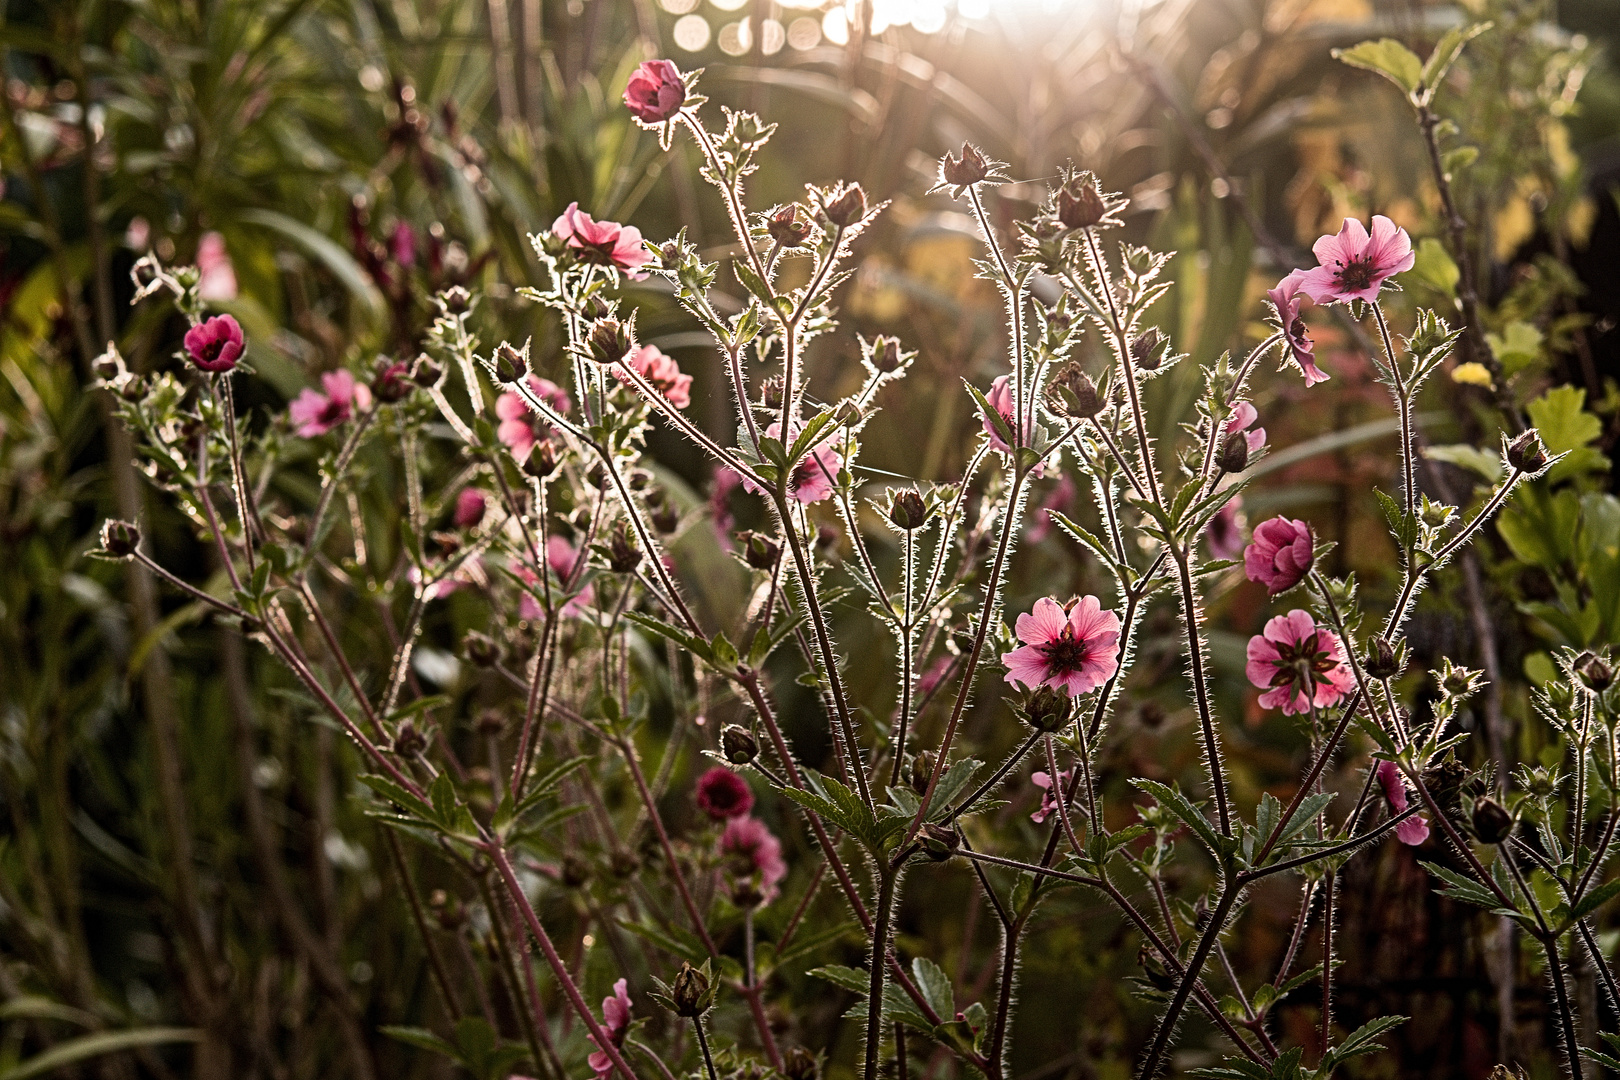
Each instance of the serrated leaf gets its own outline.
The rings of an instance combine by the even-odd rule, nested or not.
[[[869,991],[870,977],[868,973],[860,970],[839,965],[825,965],[808,970],[807,974],[822,979],[847,990],[864,995]]]
[[[1336,792],[1323,792],[1310,795],[1303,799],[1283,829],[1277,846],[1285,845],[1289,840],[1308,827],[1320,812],[1336,798]]]
[[[1620,878],[1616,878],[1585,895],[1571,910],[1568,917],[1570,922],[1576,922],[1591,914],[1599,907],[1620,894]]]
[[[707,641],[662,621],[639,612],[627,611],[625,617],[645,629],[674,643],[706,661],[711,659],[710,645]]]
[[[1221,838],[1209,821],[1178,788],[1143,778],[1133,778],[1132,784],[1152,796],[1179,819],[1183,821],[1214,855],[1219,859],[1222,848]]]
[[[1498,901],[1494,894],[1483,886],[1462,875],[1431,862],[1420,861],[1420,864],[1434,876],[1446,883],[1446,887],[1437,890],[1441,895],[1460,900],[1490,909],[1495,909],[1498,905]]]
[[[947,974],[933,961],[923,957],[913,959],[912,970],[914,982],[931,1009],[942,1018],[950,1018],[956,1015],[953,984]]]
[[[1373,493],[1387,522],[1392,535],[1403,552],[1410,553],[1417,537],[1417,524],[1416,519],[1405,514],[1401,506],[1395,499],[1375,487]]]
[[[1373,41],[1366,41],[1346,49],[1334,49],[1332,55],[1337,59],[1349,65],[1381,74],[1410,95],[1422,85],[1423,61],[1402,43],[1389,37]]]

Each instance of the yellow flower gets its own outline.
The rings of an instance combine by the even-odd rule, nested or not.
[[[1454,382],[1475,385],[1490,389],[1493,384],[1490,372],[1483,364],[1476,362],[1468,362],[1456,366],[1451,373],[1451,377]]]

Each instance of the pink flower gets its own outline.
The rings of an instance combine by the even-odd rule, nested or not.
[[[1278,516],[1263,522],[1254,529],[1252,541],[1244,551],[1245,572],[1249,580],[1267,585],[1269,594],[1275,595],[1291,588],[1304,578],[1312,567],[1314,556],[1314,537],[1310,526],[1302,520],[1291,520]]]
[[[624,272],[633,280],[644,280],[647,274],[635,272],[651,259],[638,228],[607,221],[598,222],[578,209],[577,202],[569,205],[553,224],[551,232],[577,252],[582,260],[594,264],[614,267]]]
[[[473,528],[481,522],[486,511],[487,500],[484,494],[476,488],[467,487],[458,494],[452,521],[459,528]]]
[[[1337,636],[1325,628],[1318,627],[1308,612],[1296,609],[1268,621],[1262,633],[1251,638],[1248,644],[1246,674],[1253,685],[1266,691],[1258,700],[1263,709],[1280,708],[1286,714],[1302,714],[1314,708],[1330,707],[1354,686],[1354,676],[1346,665],[1342,644]]]
[[[1266,442],[1266,432],[1264,428],[1249,429],[1258,419],[1257,409],[1249,402],[1245,401],[1237,405],[1225,426],[1224,432],[1225,436],[1244,431],[1248,452],[1251,456],[1263,448]]]
[[[697,781],[694,797],[696,804],[710,817],[716,821],[748,815],[754,804],[754,797],[747,783],[736,774],[722,766],[716,766],[706,771]]]
[[[230,371],[234,368],[244,350],[244,335],[235,317],[227,314],[210,318],[190,328],[184,336],[183,344],[193,363],[201,370],[213,373]]]
[[[1052,526],[1051,511],[1067,512],[1077,492],[1075,486],[1067,473],[1063,473],[1056,484],[1033,516],[1033,521],[1026,530],[1026,540],[1031,543],[1039,543],[1050,533]]]
[[[985,395],[987,403],[999,414],[1009,430],[1014,429],[1014,404],[1009,375],[1002,375],[993,380],[989,390]],[[1010,452],[1010,448],[1001,437],[989,416],[982,416],[982,424],[992,447],[1003,452]],[[1022,442],[1028,446],[1031,432],[1030,423],[1023,425]],[[1044,475],[1044,461],[1031,471],[1031,475],[1038,479]]]
[[[573,576],[582,557],[576,548],[560,536],[552,535],[547,538],[546,562],[558,585],[566,585]],[[595,599],[591,585],[586,585],[563,605],[560,614],[564,617],[581,617]],[[542,615],[542,607],[526,590],[520,598],[519,611],[521,617],[533,621]],[[519,577],[529,585],[538,585],[538,577],[526,566],[520,566],[517,572]]]
[[[649,125],[667,122],[676,115],[686,98],[686,86],[676,65],[665,58],[642,63],[630,78],[623,97],[624,104],[637,119]]]
[[[627,992],[627,979],[621,978],[613,984],[613,994],[602,1001],[602,1027],[615,1049],[621,1047],[630,1022],[631,1002]],[[610,1075],[614,1068],[612,1058],[602,1048],[589,1054],[588,1063],[600,1080]],[[588,1035],[592,1042],[600,1047],[594,1035]]]
[[[1098,598],[1090,595],[1070,603],[1067,610],[1050,597],[1037,600],[1030,614],[1020,614],[1016,623],[1017,638],[1025,644],[1001,657],[1009,669],[1006,682],[1032,689],[1042,685],[1063,689],[1072,697],[1091,691],[1116,672],[1120,623],[1114,612],[1101,610]]]
[[[1398,767],[1392,761],[1380,761],[1377,766],[1377,778],[1391,807],[1392,815],[1399,815],[1408,809],[1408,795]],[[1419,846],[1429,837],[1430,827],[1425,815],[1416,814],[1396,825],[1395,832],[1399,841],[1409,846]]]
[[[752,817],[740,816],[729,819],[721,838],[720,850],[733,859],[742,876],[750,879],[749,883],[759,894],[764,904],[779,896],[779,882],[787,875],[787,866],[781,854],[781,844],[762,821]]]
[[[1030,814],[1031,820],[1037,824],[1042,824],[1048,815],[1058,810],[1058,801],[1053,791],[1050,774],[1044,771],[1036,771],[1031,774],[1031,782],[1043,791],[1041,804],[1038,810]],[[1062,771],[1058,783],[1066,790],[1074,774],[1072,769]]]
[[[645,345],[625,358],[624,364],[634,370],[656,389],[677,409],[685,409],[690,403],[690,389],[693,379],[691,375],[682,373],[676,361],[652,345]],[[615,366],[615,375],[622,382],[630,384],[629,375]]]
[[[371,405],[371,391],[365,384],[357,382],[347,370],[324,373],[321,378],[325,394],[306,388],[290,403],[288,412],[298,435],[310,439],[323,434],[352,418],[355,413],[368,410]]]
[[[926,697],[933,693],[953,667],[954,657],[948,653],[940,656],[923,672],[918,681],[917,690],[919,697]]]
[[[235,299],[238,294],[238,286],[232,262],[227,252],[224,237],[218,232],[212,231],[203,234],[199,241],[196,263],[199,271],[197,298],[208,301],[226,301]]]
[[[709,509],[714,530],[719,544],[725,551],[734,551],[735,547],[730,535],[736,523],[729,506],[730,493],[743,481],[741,475],[731,469],[721,466],[716,469],[709,501]]]
[[[1206,528],[1204,536],[1207,550],[1211,558],[1219,560],[1237,559],[1242,555],[1244,542],[1241,508],[1242,496],[1233,496],[1213,517]]]
[[[1301,301],[1300,286],[1306,275],[1304,271],[1295,270],[1281,280],[1277,286],[1266,293],[1275,310],[1278,321],[1293,358],[1300,368],[1308,388],[1320,382],[1326,381],[1331,377],[1315,365],[1314,346],[1305,323],[1300,314]]]
[[[1411,269],[1416,261],[1409,235],[1384,215],[1374,215],[1371,236],[1358,219],[1345,218],[1339,234],[1320,237],[1312,248],[1321,265],[1303,274],[1299,286],[1318,304],[1354,300],[1375,301],[1383,283],[1392,275]]]
[[[416,237],[413,229],[407,222],[399,221],[390,234],[389,243],[390,253],[394,261],[404,268],[414,267],[416,261]]]
[[[789,496],[804,505],[816,503],[830,496],[835,488],[835,480],[843,465],[843,458],[833,436],[829,436],[813,448],[796,466],[789,482]],[[780,438],[781,424],[777,422],[766,428],[766,437]],[[744,477],[741,482],[749,492],[759,495],[766,493]],[[789,444],[798,435],[801,426],[796,420],[790,430]]]
[[[507,391],[498,396],[495,407],[498,420],[497,437],[521,461],[527,458],[535,443],[549,434],[549,426],[540,415],[532,411],[523,395],[515,391]],[[560,413],[566,414],[571,408],[571,399],[565,390],[549,380],[531,374],[528,384],[534,395]]]

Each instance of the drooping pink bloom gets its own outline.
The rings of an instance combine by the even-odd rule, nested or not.
[[[1275,595],[1291,588],[1304,578],[1312,567],[1314,556],[1314,536],[1310,526],[1301,520],[1277,516],[1255,527],[1252,541],[1244,551],[1245,572],[1249,580],[1266,585],[1269,594]]]
[[[230,371],[235,367],[244,349],[244,337],[240,325],[232,315],[213,316],[190,328],[184,336],[183,344],[193,363],[201,370],[213,373]]]
[[[196,263],[199,273],[197,292],[198,298],[207,301],[226,301],[235,299],[238,294],[238,285],[232,262],[226,250],[226,244],[223,235],[215,230],[203,234],[199,241]]]
[[[1118,665],[1120,623],[1114,612],[1102,610],[1097,597],[1089,595],[1070,603],[1067,610],[1049,596],[1036,601],[1031,613],[1018,615],[1015,632],[1023,645],[1001,656],[1009,670],[1005,681],[1031,689],[1044,685],[1063,690],[1072,698],[1091,691],[1116,672]]]
[[[1036,771],[1031,774],[1031,782],[1043,791],[1040,807],[1029,815],[1035,824],[1043,824],[1048,815],[1058,810],[1058,801],[1053,790],[1050,774],[1044,771]],[[1058,783],[1066,790],[1075,773],[1071,769],[1062,771]]]
[[[546,539],[546,564],[555,578],[554,589],[570,580],[583,557],[575,547],[560,536],[553,534]],[[582,616],[594,601],[593,587],[587,584],[564,604],[560,613],[564,618]],[[519,611],[521,617],[533,621],[542,615],[541,604],[526,590],[520,598]],[[528,585],[538,585],[538,577],[526,566],[520,566],[516,573]]]
[[[1208,553],[1213,560],[1236,560],[1242,555],[1245,540],[1243,529],[1241,506],[1241,496],[1233,496],[1214,516],[1206,527],[1204,536]]]
[[[549,426],[540,415],[532,411],[523,395],[515,391],[507,391],[498,396],[495,407],[498,420],[497,435],[499,441],[508,447],[519,461],[525,460],[537,441],[549,434]],[[531,375],[528,383],[535,396],[548,404],[558,412],[565,414],[571,410],[571,399],[564,389],[547,379]]]
[[[711,520],[718,542],[724,551],[735,551],[735,546],[731,537],[736,522],[729,505],[730,494],[742,481],[741,475],[731,469],[721,466],[716,468],[709,500]]]
[[[1304,273],[1299,286],[1319,304],[1356,300],[1374,302],[1383,283],[1392,275],[1411,269],[1416,261],[1409,235],[1384,215],[1374,215],[1370,235],[1358,219],[1346,218],[1338,234],[1321,237],[1312,247],[1320,266]]]
[[[742,816],[729,819],[722,835],[720,845],[721,851],[735,860],[765,903],[774,900],[779,893],[779,883],[787,875],[787,865],[782,856],[781,843],[761,820],[752,817]]]
[[[1354,686],[1354,676],[1346,664],[1342,643],[1330,630],[1318,626],[1307,611],[1296,609],[1268,621],[1262,633],[1251,638],[1248,644],[1246,674],[1253,685],[1266,691],[1258,700],[1263,709],[1280,708],[1286,714],[1303,714],[1311,709],[1331,706]]]
[[[620,978],[613,985],[613,994],[602,1001],[602,1029],[616,1050],[622,1046],[630,1021],[631,1001],[628,995],[626,979]],[[594,1035],[587,1035],[600,1048],[589,1055],[588,1064],[593,1069],[598,1080],[603,1080],[613,1072],[614,1068],[611,1056],[601,1048]]]
[[[484,494],[476,488],[469,487],[464,489],[458,494],[453,516],[453,521],[457,528],[473,528],[481,522],[486,511],[487,500]]]
[[[1039,543],[1049,535],[1052,529],[1051,512],[1056,511],[1063,513],[1068,511],[1077,493],[1075,486],[1067,473],[1063,473],[1056,484],[1041,503],[1026,531],[1026,540],[1031,543]]]
[[[686,86],[676,65],[666,58],[643,62],[631,76],[623,97],[624,104],[637,119],[647,124],[657,124],[666,122],[676,115],[686,98]]]
[[[390,235],[389,242],[390,253],[394,261],[402,267],[409,268],[416,264],[416,234],[411,225],[404,221],[399,221],[394,227]]]
[[[1009,430],[1015,429],[1014,406],[1010,375],[1002,375],[993,380],[985,396],[987,402],[1000,416]],[[982,416],[981,421],[992,447],[1003,452],[1010,452],[1010,448],[997,432],[995,425],[989,416]],[[1024,423],[1021,442],[1028,446],[1031,432],[1031,424]],[[1044,462],[1037,465],[1030,474],[1038,479],[1044,475]]]
[[[730,770],[718,765],[706,771],[698,780],[695,787],[694,800],[700,809],[711,818],[718,821],[748,815],[754,804],[754,796],[748,784],[739,776]]]
[[[619,269],[633,280],[643,280],[647,275],[636,271],[651,259],[638,228],[607,221],[598,222],[579,209],[577,202],[569,205],[553,224],[551,232],[577,252],[583,261]]]
[[[1279,324],[1294,360],[1301,370],[1308,388],[1320,382],[1328,381],[1330,377],[1315,364],[1314,345],[1301,314],[1301,284],[1306,275],[1304,271],[1296,270],[1283,278],[1275,288],[1268,290],[1267,295],[1275,310]]]
[[[677,409],[685,409],[690,403],[690,388],[694,377],[681,371],[677,362],[653,345],[645,345],[625,358],[624,363],[639,374],[656,389]],[[621,382],[633,385],[628,375],[616,365],[613,372]]]
[[[1377,778],[1391,807],[1392,815],[1398,815],[1409,809],[1408,794],[1398,768],[1392,761],[1380,761],[1377,766]],[[1419,846],[1429,837],[1430,827],[1425,815],[1415,814],[1396,825],[1395,832],[1398,839],[1408,846]]]
[[[1253,455],[1266,445],[1266,432],[1263,427],[1249,430],[1258,420],[1258,412],[1249,401],[1239,403],[1226,423],[1224,430],[1225,437],[1240,431],[1244,433],[1249,455]]]
[[[325,393],[306,388],[289,405],[289,415],[299,436],[311,438],[324,434],[350,419],[357,413],[369,410],[372,402],[371,390],[365,384],[357,382],[347,370],[324,373],[321,378]]]
[[[804,505],[816,503],[830,496],[835,489],[835,479],[844,465],[836,435],[830,435],[812,449],[796,466],[789,482],[789,496]],[[757,495],[764,495],[764,491],[744,477],[741,481],[746,490]],[[771,438],[780,438],[781,424],[777,421],[767,428],[765,434]],[[802,427],[796,420],[790,430],[790,438],[783,441],[790,445]]]

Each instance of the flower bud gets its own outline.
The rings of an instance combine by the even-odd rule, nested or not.
[[[1072,177],[1059,189],[1056,199],[1057,217],[1067,229],[1082,229],[1092,227],[1100,223],[1107,213],[1107,206],[1103,199],[1096,176],[1089,172],[1081,172]]]
[[[867,214],[867,203],[864,191],[859,183],[851,183],[846,186],[841,185],[833,190],[823,208],[827,217],[836,227],[847,228],[860,222]]]
[[[605,301],[598,295],[592,294],[585,303],[584,314],[588,320],[594,321],[606,318],[612,313]]]
[[[897,527],[908,532],[921,528],[927,522],[929,515],[928,509],[921,495],[913,490],[902,490],[891,493],[891,502],[888,512],[889,520]]]
[[[127,559],[133,557],[137,550],[141,539],[141,532],[139,526],[132,522],[113,519],[104,523],[101,534],[102,548],[110,555],[119,559]]]
[[[754,760],[758,753],[757,741],[746,729],[736,725],[728,725],[721,732],[721,748],[726,759],[733,764],[742,765]]]
[[[1141,369],[1151,371],[1157,369],[1162,361],[1159,351],[1164,338],[1155,326],[1150,328],[1131,343],[1130,350],[1132,358]]]
[[[888,335],[882,335],[873,340],[871,348],[871,362],[880,373],[889,373],[900,369],[902,360],[902,348],[899,339]]]
[[[1513,469],[1528,473],[1539,472],[1548,462],[1548,453],[1536,429],[1532,428],[1522,433],[1507,444],[1505,455],[1507,462]]]
[[[745,531],[737,533],[737,539],[744,544],[744,559],[751,568],[768,571],[774,568],[781,554],[780,545],[766,535],[753,531]]]
[[[810,222],[804,219],[797,204],[788,204],[777,208],[771,214],[767,223],[767,229],[772,238],[784,248],[793,249],[802,246],[808,238],[812,228]]]
[[[782,1074],[785,1080],[818,1080],[820,1069],[816,1056],[803,1047],[796,1046],[787,1050],[783,1056]]]
[[[407,718],[401,722],[396,730],[392,745],[393,752],[398,756],[409,759],[418,756],[426,747],[426,739],[411,719]]]
[[[589,354],[592,360],[602,364],[615,364],[623,358],[636,346],[627,327],[616,319],[604,318],[595,322],[590,332],[587,343]]]
[[[501,656],[500,645],[486,635],[477,631],[468,631],[463,640],[463,651],[469,661],[479,668],[489,668],[499,663]]]
[[[1386,637],[1378,636],[1373,639],[1364,662],[1365,669],[1370,677],[1381,680],[1392,678],[1400,674],[1402,666],[1394,645]]]
[[[1456,813],[1460,808],[1460,792],[1469,775],[1469,769],[1450,755],[1444,760],[1425,769],[1422,774],[1423,783],[1437,804],[1449,813]]]
[[[570,854],[565,856],[560,867],[562,883],[567,887],[575,889],[581,888],[588,883],[592,875],[592,868],[589,862],[577,855]]]
[[[526,355],[504,340],[495,350],[494,359],[494,372],[498,381],[508,384],[514,384],[523,380],[528,374],[528,359]]]
[[[480,711],[475,721],[474,726],[477,733],[487,736],[498,736],[504,732],[507,726],[507,715],[497,708],[487,708]]]
[[[779,410],[782,406],[785,389],[783,379],[778,376],[765,379],[761,386],[761,399],[762,407],[768,410]]]
[[[444,290],[438,294],[438,301],[446,313],[452,316],[458,316],[464,314],[470,310],[472,305],[472,297],[469,291],[465,287],[457,285]]]
[[[557,470],[558,461],[555,449],[549,439],[540,439],[535,442],[523,464],[524,472],[537,479],[545,479]]]
[[[1475,834],[1482,843],[1496,845],[1505,842],[1511,834],[1515,823],[1512,815],[1501,805],[1491,798],[1482,796],[1474,801],[1472,817],[1472,825]]]
[[[424,352],[417,357],[411,371],[410,377],[416,385],[425,389],[430,388],[438,384],[444,373],[444,368]]]
[[[711,979],[699,969],[694,968],[688,963],[683,962],[682,968],[675,977],[671,985],[671,997],[678,1015],[687,1018],[700,1017],[712,1005]]]
[[[956,830],[931,823],[925,823],[919,833],[918,838],[923,850],[932,861],[939,862],[946,861],[954,856],[959,848],[960,837]]]
[[[608,546],[609,552],[609,566],[614,573],[632,574],[642,561],[643,553],[634,543],[630,536],[628,526],[621,521],[614,530]]]
[[[92,370],[97,377],[105,381],[110,382],[119,376],[124,369],[122,360],[116,349],[110,348],[107,352],[96,358],[92,365]]]
[[[1240,431],[1228,433],[1221,447],[1217,460],[1218,467],[1225,472],[1234,474],[1243,472],[1248,466],[1249,458],[1249,450],[1246,434]]]
[[[1071,417],[1079,419],[1091,419],[1101,410],[1103,402],[1096,386],[1077,364],[1070,364],[1063,369],[1055,383],[1054,387],[1063,406],[1062,412]]]
[[[1146,980],[1158,990],[1167,993],[1175,989],[1177,982],[1150,951],[1148,946],[1144,943],[1139,950],[1138,963],[1143,970]]]
[[[617,879],[627,879],[634,875],[641,865],[640,859],[632,852],[620,848],[611,854],[609,862],[611,872]]]
[[[989,165],[982,153],[965,141],[957,158],[947,154],[940,159],[940,175],[942,182],[953,187],[964,188],[984,181],[989,174]]]
[[[1059,732],[1070,723],[1073,715],[1073,702],[1066,692],[1042,684],[1029,694],[1023,706],[1024,719],[1036,730],[1046,732]]]
[[[408,376],[407,364],[380,357],[376,362],[371,388],[374,398],[381,403],[389,404],[401,401],[411,393],[414,387]]]
[[[1578,658],[1574,667],[1576,673],[1591,690],[1601,693],[1613,683],[1614,671],[1612,665],[1605,657],[1595,654],[1583,654],[1583,658]]]
[[[665,269],[677,269],[683,260],[683,251],[679,244],[672,240],[665,242],[659,250],[660,260]]]
[[[678,509],[672,504],[665,502],[654,508],[650,514],[650,519],[654,527],[659,533],[667,535],[675,532],[680,522],[680,514]]]

